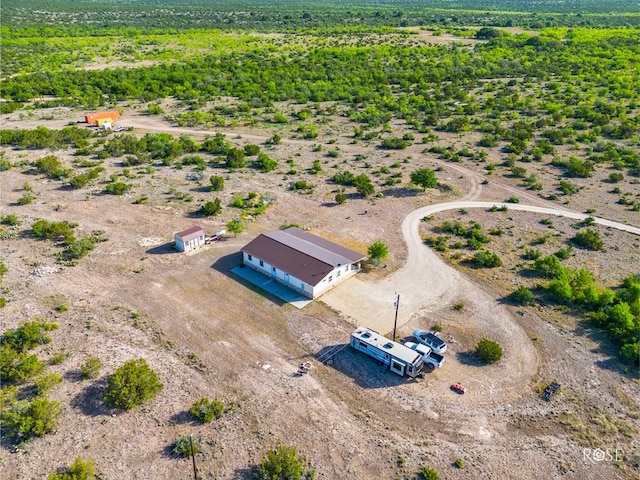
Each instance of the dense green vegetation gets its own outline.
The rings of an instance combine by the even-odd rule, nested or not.
[[[41,375],[45,369],[45,364],[39,360],[38,355],[28,352],[38,346],[52,342],[49,333],[60,326],[56,323],[49,323],[40,319],[25,323],[18,328],[5,331],[2,336],[0,344],[0,381],[2,385],[0,392],[0,424],[4,436],[17,443],[25,442],[33,437],[42,436],[54,431],[61,412],[61,403],[49,400],[46,396],[50,389],[63,380],[57,373],[51,372]],[[32,381],[35,388],[24,388]]]
[[[104,400],[108,405],[125,409],[131,409],[141,404],[147,400],[153,399],[158,392],[163,388],[163,384],[158,380],[156,373],[152,370],[144,359],[140,358],[126,362],[113,373],[109,378],[105,395]]]

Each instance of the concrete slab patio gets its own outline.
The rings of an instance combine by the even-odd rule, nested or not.
[[[262,289],[299,309],[301,309],[313,301],[313,300],[298,293],[285,285],[250,268],[242,266],[238,266],[231,269],[231,272],[246,280]]]

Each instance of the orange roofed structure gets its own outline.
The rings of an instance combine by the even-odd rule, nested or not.
[[[106,112],[100,112],[98,113],[85,115],[85,121],[90,124],[96,123],[98,119],[99,120],[104,120],[109,119],[113,121],[120,118],[120,115],[118,111],[110,111]]]

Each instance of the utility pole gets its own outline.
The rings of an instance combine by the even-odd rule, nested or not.
[[[397,293],[397,298],[395,304],[395,316],[393,334],[393,340],[395,343],[396,335],[396,329],[397,325],[398,311],[400,299],[400,295],[398,294]]]
[[[191,455],[193,463],[194,480],[197,480],[197,473],[196,466],[194,449],[193,442],[193,436],[192,433],[189,437],[190,448],[191,450]]]

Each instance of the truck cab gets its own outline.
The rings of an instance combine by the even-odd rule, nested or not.
[[[433,350],[425,345],[417,343],[411,342],[405,342],[404,345],[405,346],[421,354],[422,354],[424,364],[426,364],[428,368],[440,368],[444,364],[445,360],[443,356],[437,353],[433,352]]]

